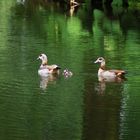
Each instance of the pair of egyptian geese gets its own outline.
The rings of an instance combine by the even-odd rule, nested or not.
[[[98,77],[99,77],[103,80],[110,78],[112,79],[121,78],[121,79],[125,77],[123,76],[127,73],[123,70],[106,70],[105,65],[105,59],[103,57],[99,57],[94,63],[100,63],[100,66],[98,72]],[[48,65],[48,60],[46,55],[44,54],[40,54],[38,58],[38,60],[39,58],[42,62],[38,71],[38,74],[42,77],[48,76],[50,74],[59,74],[60,67],[57,65],[56,64],[52,65]],[[67,70],[64,70],[63,74],[66,75],[64,74],[68,74],[67,77],[70,73],[71,76],[72,72],[71,72],[66,69]]]

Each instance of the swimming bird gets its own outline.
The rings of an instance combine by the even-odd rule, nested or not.
[[[60,67],[59,66],[55,64],[51,65],[48,65],[48,59],[46,55],[47,54],[40,54],[38,58],[38,59],[42,61],[42,62],[38,71],[38,74],[43,77],[46,77],[50,74],[59,74]]]
[[[99,57],[94,63],[100,63],[100,66],[98,72],[98,76],[100,82],[100,80],[104,81],[102,80],[107,81],[117,81],[121,79],[125,79],[124,75],[126,74],[126,71],[122,70],[106,70],[106,66],[105,68],[106,64],[105,59],[103,57]]]
[[[72,76],[74,74],[72,72],[67,69],[66,68],[63,72],[64,77],[67,78]]]

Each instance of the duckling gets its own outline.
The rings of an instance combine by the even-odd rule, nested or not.
[[[66,78],[69,77],[70,77],[74,74],[72,72],[67,69],[66,68],[63,72],[63,74]]]
[[[48,59],[46,55],[47,54],[40,54],[38,58],[38,59],[42,61],[42,62],[39,69],[38,70],[38,74],[41,76],[46,77],[50,74],[59,74],[60,67],[59,66],[55,64],[51,65],[48,65]]]
[[[99,79],[103,79],[105,80],[109,79],[107,80],[113,79],[113,80],[117,78],[126,78],[124,76],[126,73],[126,71],[122,70],[106,70],[105,66],[106,62],[105,64],[105,59],[103,57],[99,57],[94,63],[100,63],[100,66],[98,71],[98,75]]]

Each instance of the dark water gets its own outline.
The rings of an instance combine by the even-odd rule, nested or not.
[[[54,5],[50,4],[41,4],[39,7],[38,3],[33,4],[32,2],[25,3],[24,5],[13,0],[9,1],[1,0],[0,3],[0,79],[0,139],[5,140],[92,140],[136,140],[140,139],[139,127],[140,125],[140,71],[140,23],[140,11],[132,8],[124,9],[115,7],[108,12],[106,9],[96,9],[85,4],[76,9],[74,13],[70,12],[67,7],[60,8],[58,3]],[[63,69],[67,68],[73,72],[72,78],[65,78],[61,75],[56,79],[48,82],[45,89],[40,89],[40,79],[37,73],[40,63],[36,59],[41,52],[46,53],[51,64],[55,63],[60,65]],[[100,55],[106,58],[108,67],[124,69],[128,72],[127,77],[127,81],[120,83],[99,83],[97,76],[98,65],[96,65],[92,62]]]

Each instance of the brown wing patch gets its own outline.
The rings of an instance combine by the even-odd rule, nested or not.
[[[46,69],[50,69],[48,70],[53,72],[51,73],[59,73],[59,69],[61,69],[56,65],[48,65],[46,67],[48,68]]]
[[[123,74],[127,73],[123,70],[110,70],[108,71],[113,72],[118,75],[119,74]]]
[[[119,77],[124,78],[124,75],[127,73],[123,70],[110,70],[110,72],[114,72],[118,78]]]

